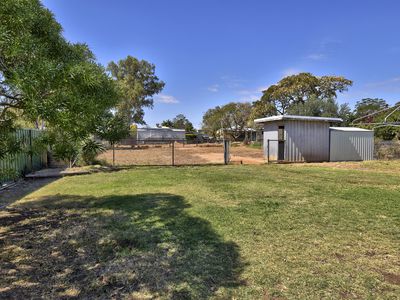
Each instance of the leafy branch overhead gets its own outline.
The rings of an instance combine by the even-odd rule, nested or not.
[[[62,29],[50,11],[43,7],[40,1],[36,0],[30,1],[26,0],[16,1],[5,0],[1,2],[0,11],[0,122],[10,119],[16,121],[16,114],[32,122],[39,120],[45,121],[46,125],[69,131],[76,138],[82,137],[93,131],[95,123],[101,113],[115,106],[118,100],[118,93],[113,81],[106,73],[104,68],[95,61],[94,56],[86,45],[69,43],[61,34]],[[11,112],[19,112],[12,116]]]
[[[112,125],[107,132],[110,139],[121,138],[131,122],[143,123],[144,107],[153,107],[152,96],[160,92],[165,85],[155,74],[155,66],[143,60],[140,61],[130,56],[116,63],[112,62],[108,65],[109,74],[104,67],[97,63],[93,54],[86,44],[68,42],[62,35],[62,28],[49,10],[45,8],[39,0],[3,0],[0,6],[0,125],[2,129],[0,136],[3,156],[16,151],[17,142],[12,139],[12,130],[19,124],[29,124],[48,128],[56,138],[61,148],[72,149],[60,155],[64,157],[75,157],[80,145],[107,123]],[[122,119],[125,123],[122,129],[118,125]],[[114,118],[111,112],[115,112],[119,116]]]

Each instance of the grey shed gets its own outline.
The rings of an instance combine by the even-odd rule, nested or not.
[[[330,127],[330,161],[354,161],[373,160],[374,150],[374,132],[370,130],[352,127]]]
[[[360,160],[356,155],[347,148],[342,147],[337,138],[340,134],[333,133],[335,137],[332,144],[331,136],[331,125],[344,121],[339,118],[317,117],[286,115],[276,116],[256,119],[255,123],[262,124],[264,132],[263,136],[264,144],[264,155],[268,161],[301,162],[322,162],[331,160],[331,150],[334,149],[335,153],[335,159],[339,157],[339,152],[341,160]],[[368,148],[368,154],[364,154],[363,150],[357,149],[358,152],[362,153],[362,159],[371,159],[371,146],[369,141],[368,147],[359,145],[361,148]],[[344,146],[344,135],[342,141]]]

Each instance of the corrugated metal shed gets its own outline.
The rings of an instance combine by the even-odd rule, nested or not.
[[[278,160],[278,151],[279,146],[278,137],[278,130],[281,125],[284,131],[284,159],[282,160],[289,162],[308,162],[329,161],[329,129],[330,123],[321,121],[320,122],[310,121],[288,120],[286,121],[278,121],[268,122],[264,124],[264,154],[270,161],[274,161]]]
[[[329,161],[329,128],[330,124],[327,122],[304,121],[294,120],[285,122],[285,160],[291,162],[312,162]]]
[[[269,161],[304,162],[316,162],[329,160],[329,127],[331,123],[341,122],[343,120],[339,118],[311,117],[306,116],[283,115],[256,119],[255,122],[264,124],[264,154]],[[279,137],[279,130],[282,130],[283,136]]]
[[[368,130],[354,127],[330,127],[330,161],[352,161],[373,160],[374,156],[374,133],[372,130]]]
[[[374,131],[351,127],[329,127],[333,123],[343,122],[340,118],[311,117],[307,116],[282,115],[269,117],[254,120],[258,123],[264,124],[264,153],[268,161],[303,162],[344,161],[349,161],[372,160],[374,152]]]

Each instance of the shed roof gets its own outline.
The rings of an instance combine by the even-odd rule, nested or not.
[[[275,116],[262,118],[256,119],[253,121],[256,123],[263,123],[275,121],[288,120],[295,120],[308,121],[329,122],[343,122],[343,119],[339,118],[321,117],[304,116],[292,115],[278,115],[280,116]]]
[[[373,130],[371,130],[355,127],[330,127],[331,130],[342,131],[346,131],[355,132],[359,131],[360,132],[373,132]]]

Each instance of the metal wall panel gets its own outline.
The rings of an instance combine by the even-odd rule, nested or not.
[[[329,127],[331,125],[327,122],[305,121],[290,120],[284,122],[285,130],[285,161],[298,162],[314,162],[329,161]]]
[[[331,138],[330,145],[330,161],[352,161],[373,160],[374,156],[374,135],[373,131],[343,131],[331,129],[330,134]]]
[[[278,122],[269,122],[264,124],[263,144],[264,148],[264,156],[268,159],[272,161],[277,160],[278,156],[278,141],[277,143],[278,135]],[[270,140],[269,145],[269,159],[268,156],[268,140]]]

